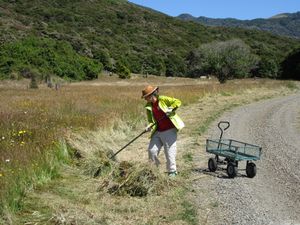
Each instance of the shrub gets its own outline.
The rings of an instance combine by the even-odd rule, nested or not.
[[[166,71],[166,67],[164,62],[160,56],[156,55],[148,55],[144,57],[142,64],[142,74],[146,74],[161,75],[165,75]]]
[[[166,69],[166,76],[185,76],[186,72],[186,66],[183,58],[180,57],[174,54],[170,54],[165,61]]]
[[[31,75],[31,79],[30,86],[28,86],[32,89],[37,89],[38,87],[37,80],[36,79],[36,75],[34,74]]]
[[[110,56],[109,51],[106,49],[102,50],[95,50],[93,51],[93,55],[95,59],[101,62],[105,70],[110,71],[114,70],[113,69],[112,60]]]
[[[116,65],[116,73],[118,74],[119,78],[124,79],[129,79],[131,76],[130,70],[123,64],[122,63],[118,61]]]
[[[274,60],[269,58],[262,58],[258,66],[258,75],[259,77],[270,78],[277,78],[278,76],[279,71],[279,67],[278,63]]]
[[[10,78],[10,74],[16,71],[22,76],[27,69],[28,68],[33,68],[38,72],[37,75],[41,76],[40,79],[44,79],[43,74],[53,74],[64,78],[76,80],[95,79],[102,69],[102,64],[91,59],[77,54],[69,43],[62,41],[58,41],[51,39],[32,37],[28,37],[16,42],[4,44],[0,48],[0,77],[6,79]]]

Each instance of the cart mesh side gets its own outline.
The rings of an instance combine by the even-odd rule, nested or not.
[[[259,160],[261,155],[261,147],[254,145],[234,140],[230,139],[219,139],[213,140],[211,139],[207,139],[206,144],[206,151],[210,153],[229,158],[235,160]]]

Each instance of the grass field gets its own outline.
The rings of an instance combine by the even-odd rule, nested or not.
[[[155,176],[155,181],[149,184],[153,190],[152,194],[143,198],[132,198],[127,195],[115,196],[105,192],[96,192],[96,188],[111,186],[112,169],[95,180],[91,176],[100,161],[95,159],[97,155],[97,149],[116,149],[135,135],[137,131],[147,125],[144,107],[145,101],[141,99],[141,91],[146,84],[159,85],[161,94],[177,97],[183,102],[182,110],[188,111],[190,107],[202,100],[204,113],[200,122],[192,129],[186,127],[185,136],[202,135],[210,124],[223,111],[240,104],[290,93],[297,87],[291,82],[263,80],[252,80],[230,81],[222,86],[214,80],[195,80],[189,79],[152,77],[146,78],[133,78],[128,81],[121,81],[115,78],[103,78],[97,81],[68,84],[64,84],[59,90],[49,89],[44,85],[40,85],[39,89],[33,90],[27,88],[27,81],[0,83],[0,198],[0,224],[23,224],[29,221],[35,221],[39,224],[64,224],[60,215],[65,209],[55,209],[55,204],[61,205],[65,204],[49,195],[45,195],[46,190],[52,190],[57,195],[67,197],[68,201],[84,205],[86,211],[93,212],[94,216],[89,217],[89,213],[83,211],[81,216],[75,224],[97,224],[97,219],[103,224],[196,224],[196,215],[190,202],[185,199],[186,187],[189,175],[188,169],[191,164],[183,162],[191,162],[193,151],[179,158],[179,165],[182,165],[182,176],[173,182],[167,179],[163,172],[151,167],[147,173],[148,177]],[[132,168],[135,172],[140,171],[139,176],[145,176],[144,168],[149,167],[146,163],[146,153],[141,152],[140,158],[130,153],[120,156],[122,161],[133,162],[128,168]],[[68,220],[65,224],[71,224],[72,213],[78,216],[75,205],[74,210],[64,214]],[[80,161],[72,156],[76,151],[80,151],[87,163]],[[90,186],[84,188],[79,185],[84,180]],[[32,213],[36,211],[39,206],[39,216],[34,217]],[[145,143],[140,143],[140,148],[147,149]],[[226,100],[233,101],[229,106]],[[101,199],[101,206],[96,204]],[[169,205],[175,207],[170,211]],[[186,113],[186,121],[190,116]],[[108,161],[109,165],[117,165]],[[43,201],[38,200],[41,196]]]

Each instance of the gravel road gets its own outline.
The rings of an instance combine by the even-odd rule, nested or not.
[[[300,94],[290,96],[263,101],[238,108],[233,111],[224,114],[219,120],[228,120],[231,124],[230,128],[224,134],[223,138],[230,138],[258,145],[262,147],[263,154],[261,160],[256,162],[257,170],[257,175],[252,179],[245,176],[245,163],[240,163],[238,176],[232,180],[227,178],[226,170],[220,168],[215,173],[207,172],[207,165],[201,165],[197,173],[208,175],[209,179],[195,179],[194,186],[197,190],[198,204],[200,210],[206,208],[207,212],[205,224],[236,224],[247,225],[264,224],[277,225],[300,224],[300,110]],[[218,138],[220,133],[216,121],[208,132],[209,137]],[[208,196],[214,200],[207,203]],[[208,158],[212,156],[207,155],[206,164]]]

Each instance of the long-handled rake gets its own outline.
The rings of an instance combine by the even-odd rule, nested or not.
[[[146,129],[144,131],[139,134],[139,135],[134,138],[119,150],[113,154],[113,155],[108,158],[110,159],[114,159],[117,154],[118,154],[131,144],[140,137],[144,134],[148,132]],[[155,123],[152,124],[149,128],[149,129],[156,125],[157,123],[161,121],[167,117],[169,116],[167,114],[161,118]],[[94,176],[95,177],[97,177],[99,175],[101,168],[100,166],[95,173]],[[171,111],[173,112],[178,108],[175,108]]]

